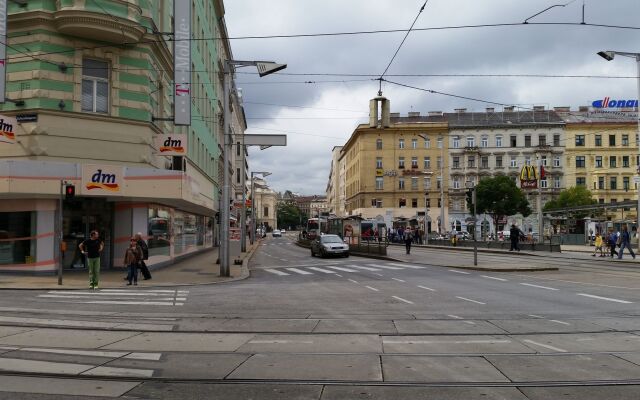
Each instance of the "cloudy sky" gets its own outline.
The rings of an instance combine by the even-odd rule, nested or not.
[[[385,82],[382,87],[383,93],[391,102],[391,111],[405,115],[410,111],[437,111],[452,112],[455,107],[481,112],[495,102],[530,107],[534,105],[579,107],[604,97],[637,99],[636,64],[632,58],[617,57],[609,63],[595,54],[601,50],[640,52],[640,0],[429,0],[411,32],[383,78],[392,82],[482,100],[474,101],[430,93]],[[409,29],[425,0],[227,0],[225,18],[235,60],[270,60],[288,64],[288,69],[260,79],[252,69],[240,69],[236,80],[242,91],[250,134],[287,134],[288,146],[261,150],[250,148],[250,170],[272,172],[267,181],[277,191],[289,190],[303,194],[324,194],[329,172],[332,149],[345,143],[357,125],[368,120],[368,100],[377,95],[379,83],[376,79],[385,71],[406,32],[279,38],[240,38],[282,35],[300,35]],[[526,19],[554,5],[565,5],[550,9],[522,24]]]

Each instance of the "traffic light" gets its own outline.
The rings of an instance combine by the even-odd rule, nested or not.
[[[471,213],[472,212],[473,212],[475,200],[475,190],[473,189],[468,189],[466,192],[466,199],[467,205]]]
[[[75,186],[71,184],[67,184],[66,186],[65,184],[65,198],[68,200],[73,199],[75,196]]]

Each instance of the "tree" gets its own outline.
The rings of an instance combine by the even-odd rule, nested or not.
[[[544,207],[544,211],[548,211],[559,208],[573,207],[596,204],[597,202],[592,196],[592,194],[585,186],[579,185],[561,191],[557,198],[546,203]],[[590,213],[586,211],[584,212],[578,212],[574,214],[576,218],[582,218]]]
[[[526,198],[522,190],[518,188],[512,178],[505,176],[497,176],[493,178],[486,178],[481,180],[476,187],[476,207],[479,214],[485,213],[491,215],[494,223],[494,227],[497,227],[499,220],[505,217],[519,213],[526,217],[530,215],[532,211]]]
[[[293,227],[297,226],[301,224],[301,212],[299,208],[294,204],[289,203],[285,202],[279,202],[277,206],[277,223],[278,227]]]

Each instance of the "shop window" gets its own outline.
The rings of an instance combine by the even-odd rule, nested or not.
[[[35,213],[31,212],[5,212],[0,214],[0,265],[5,264],[19,264],[35,262],[36,246],[36,240],[31,238],[35,236]]]

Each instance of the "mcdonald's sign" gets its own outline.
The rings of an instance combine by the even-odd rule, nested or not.
[[[528,165],[524,165],[520,173],[520,180],[522,189],[536,189],[538,186],[538,175],[535,166]]]

